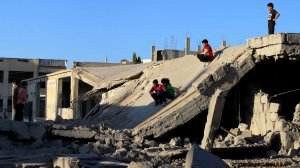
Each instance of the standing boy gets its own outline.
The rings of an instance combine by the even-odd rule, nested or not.
[[[274,9],[274,5],[273,3],[269,3],[267,6],[267,7],[270,12],[268,16],[268,30],[269,34],[274,34],[275,30],[276,20],[279,18],[280,14]]]
[[[28,85],[26,81],[23,81],[21,84],[21,88],[19,89],[17,103],[16,108],[16,112],[14,120],[17,121],[23,121],[23,117],[24,107],[27,100],[27,85]]]

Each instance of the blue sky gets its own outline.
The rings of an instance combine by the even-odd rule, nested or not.
[[[103,62],[107,54],[109,62],[118,62],[124,58],[131,59],[133,51],[145,58],[150,58],[151,45],[155,43],[158,48],[165,48],[167,38],[169,48],[171,45],[171,35],[177,40],[177,49],[183,49],[185,38],[187,34],[191,37],[191,49],[195,49],[198,42],[204,38],[208,39],[214,48],[220,46],[222,39],[226,39],[228,44],[233,45],[244,44],[247,38],[267,34],[267,17],[268,13],[266,5],[269,1],[263,0],[212,0],[208,1],[200,0],[88,0],[0,0],[0,57],[48,58],[55,59],[67,59],[70,66],[74,60],[81,61]],[[300,23],[299,0],[274,0],[275,8],[282,14],[276,26],[276,32],[300,32]]]

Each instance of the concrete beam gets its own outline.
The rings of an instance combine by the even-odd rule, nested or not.
[[[72,75],[71,80],[71,93],[70,100],[72,104],[73,115],[75,118],[73,119],[80,119],[81,117],[80,111],[78,109],[77,104],[78,106],[76,99],[78,98],[79,94],[79,80]]]
[[[208,111],[207,120],[204,131],[204,136],[202,140],[201,147],[202,148],[206,150],[210,150],[212,148],[214,137],[215,139],[215,133],[219,128],[222,116],[222,113],[225,102],[225,98],[228,92],[223,90],[217,89],[210,101]]]

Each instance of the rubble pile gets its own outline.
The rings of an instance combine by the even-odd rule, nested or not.
[[[269,150],[264,152],[266,152],[266,156],[270,158],[287,157],[299,159],[300,153],[300,138],[299,109],[300,103],[296,106],[292,121],[287,121],[284,117],[279,115],[280,109],[280,104],[276,103],[269,102],[269,96],[264,93],[260,92],[255,95],[253,116],[250,129],[247,124],[242,123],[236,128],[231,129],[229,134],[224,138],[220,135],[215,139],[214,144],[215,148],[245,147],[265,146],[269,148]],[[276,144],[275,148],[280,149],[276,151],[270,147]]]
[[[37,166],[66,168],[71,167],[128,167],[133,168],[146,167],[158,167],[162,168],[181,167],[224,167],[271,167],[300,166],[300,104],[297,105],[291,122],[282,115],[290,112],[281,110],[281,104],[272,100],[268,94],[261,91],[251,95],[251,103],[247,104],[250,110],[240,109],[241,113],[246,113],[243,123],[236,124],[229,128],[223,128],[221,124],[223,110],[225,106],[228,93],[236,87],[245,75],[256,68],[258,63],[268,60],[298,61],[300,54],[300,34],[276,34],[248,40],[248,44],[243,46],[231,46],[223,49],[217,53],[214,61],[204,68],[197,58],[190,55],[172,60],[145,65],[132,65],[133,70],[123,66],[116,66],[109,69],[105,67],[100,69],[94,68],[85,69],[89,71],[96,71],[100,78],[98,88],[94,88],[95,93],[102,94],[100,102],[81,120],[64,120],[58,117],[55,121],[49,121],[33,123],[27,123],[4,120],[0,121],[0,167],[17,166]],[[185,94],[162,106],[155,106],[153,100],[148,92],[152,86],[152,79],[161,79],[166,77],[170,78],[172,85],[183,90]],[[196,131],[202,133],[202,139],[192,145],[188,136],[183,136],[178,132],[191,131],[184,129],[191,124],[198,123]],[[240,155],[232,160],[222,160],[221,154],[229,156]],[[203,122],[197,121],[198,117],[204,117]],[[254,155],[246,156],[248,152],[254,153]],[[214,136],[221,131],[224,131],[221,135]]]
[[[179,166],[183,167],[185,156],[191,145],[188,139],[182,140],[178,137],[171,139],[169,143],[158,143],[153,140],[149,140],[139,136],[133,136],[131,130],[114,130],[100,124],[98,125],[88,121],[68,121],[32,123],[27,123],[5,120],[1,120],[0,139],[0,165],[25,165],[33,162],[37,165],[43,165],[49,167],[59,166],[63,168],[63,164],[82,166],[104,166],[135,167],[141,165],[150,165],[150,167],[164,167],[165,164],[170,167]]]

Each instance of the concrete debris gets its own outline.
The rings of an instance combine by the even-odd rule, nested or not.
[[[12,122],[11,129],[11,131],[15,133],[18,139],[27,140],[29,140],[31,136],[30,135],[30,134],[27,124],[23,122]]]
[[[189,151],[186,158],[185,168],[192,168],[196,167],[207,168],[227,168],[229,167],[223,160],[212,154],[202,149],[196,144],[195,143]]]
[[[300,34],[276,34],[247,40],[247,45],[226,47],[216,53],[215,59],[206,67],[191,55],[176,59],[148,64],[104,67],[85,67],[74,69],[74,76],[81,74],[89,83],[93,83],[94,88],[85,97],[97,94],[99,98],[96,106],[81,120],[64,120],[62,116],[54,117],[55,121],[42,121],[34,123],[28,123],[5,120],[0,121],[0,167],[21,166],[35,163],[47,167],[155,167],[159,168],[180,167],[277,167],[291,166],[299,167],[300,139],[300,104],[295,97],[291,96],[292,103],[287,105],[277,98],[282,94],[273,95],[278,90],[272,91],[250,82],[251,88],[245,94],[245,89],[240,91],[240,83],[248,83],[255,70],[261,70],[262,63],[268,64],[278,61],[288,67],[291,60],[298,68],[300,53]],[[169,77],[173,85],[186,93],[162,106],[155,106],[153,100],[148,92],[152,85],[151,80],[160,79]],[[231,156],[237,160],[223,160],[208,151],[224,158]],[[189,134],[196,128],[197,133]],[[203,149],[199,148],[200,141]],[[292,106],[295,110],[289,111]],[[66,110],[73,113],[72,109]]]
[[[172,138],[169,143],[169,145],[174,146],[180,146],[181,145],[181,141],[180,137],[174,137],[176,138]]]
[[[131,162],[128,166],[128,168],[153,168],[154,166],[151,162],[147,161],[149,162]]]

